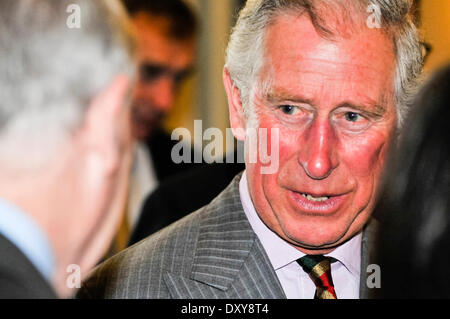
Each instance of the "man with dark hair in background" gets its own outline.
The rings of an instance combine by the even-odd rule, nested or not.
[[[121,0],[130,16],[135,32],[137,44],[137,61],[139,72],[139,76],[133,92],[132,105],[132,134],[137,141],[134,151],[134,158],[132,166],[126,217],[123,222],[111,254],[125,248],[130,234],[138,220],[142,204],[147,195],[153,191],[161,181],[170,176],[196,165],[183,163],[177,164],[171,160],[171,149],[178,141],[172,141],[169,133],[164,131],[162,124],[167,115],[173,110],[175,98],[181,84],[192,71],[194,62],[197,25],[197,20],[194,13],[183,0]]]
[[[133,134],[136,139],[148,141],[149,138],[154,138],[161,133],[161,124],[165,117],[172,109],[174,105],[174,100],[179,86],[192,70],[195,56],[195,45],[197,25],[196,17],[189,7],[181,0],[155,0],[151,1],[133,0],[123,0],[124,4],[130,15],[135,28],[137,39],[137,60],[139,67],[140,77],[135,89],[133,105]],[[171,172],[160,172],[156,169],[158,178],[162,179]]]

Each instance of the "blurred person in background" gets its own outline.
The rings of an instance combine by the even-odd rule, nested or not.
[[[131,110],[132,114],[132,133],[137,142],[133,150],[133,159],[126,211],[126,217],[122,222],[109,256],[125,248],[132,232],[138,222],[143,202],[148,195],[166,178],[198,165],[186,163],[176,164],[171,157],[171,150],[179,141],[172,141],[170,133],[165,131],[163,127],[163,122],[170,112],[175,112],[174,105],[175,99],[184,80],[193,72],[196,50],[197,19],[192,9],[182,0],[121,0],[128,12],[136,37],[136,57],[138,69],[138,78],[133,89]]]
[[[70,286],[67,281],[69,275],[79,274],[82,279],[98,261],[108,247],[119,223],[123,209],[131,160],[131,139],[129,107],[124,103],[130,94],[130,81],[134,71],[132,59],[133,44],[130,37],[127,16],[120,2],[113,0],[1,0],[0,5],[0,251],[0,298],[44,298],[67,297],[72,294],[77,278]]]
[[[422,90],[418,97],[402,134],[398,150],[392,158],[381,199],[376,212],[382,214],[383,226],[380,233],[380,243],[378,251],[381,273],[381,298],[450,298],[450,276],[448,272],[450,265],[450,149],[449,145],[450,127],[448,121],[450,117],[450,66],[436,73]]]

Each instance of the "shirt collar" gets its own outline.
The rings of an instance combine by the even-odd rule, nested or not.
[[[35,221],[16,206],[0,198],[0,233],[15,245],[31,262],[46,279],[51,283],[55,268],[55,260],[51,245],[45,233]]]
[[[280,237],[265,225],[257,213],[252,202],[248,189],[246,174],[245,170],[239,184],[240,196],[244,211],[249,221],[252,228],[258,237],[266,251],[274,269],[278,270],[306,255]],[[360,272],[361,254],[361,244],[362,234],[360,233],[327,255],[336,259],[347,268],[348,271],[359,277]]]

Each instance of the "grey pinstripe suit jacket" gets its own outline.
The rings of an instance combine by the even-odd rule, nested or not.
[[[227,299],[252,298],[286,298],[283,290],[262,245],[253,231],[246,217],[241,204],[239,192],[240,173],[225,190],[208,205],[113,257],[99,266],[81,288],[78,297],[83,298],[215,298]],[[365,229],[362,246],[361,297],[366,299],[367,293],[365,275],[369,257],[369,242],[373,231]]]

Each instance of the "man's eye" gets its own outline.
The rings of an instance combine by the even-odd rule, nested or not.
[[[346,111],[339,114],[336,114],[334,118],[335,123],[341,128],[347,131],[354,132],[360,132],[365,130],[371,125],[371,121],[365,116],[355,112],[350,111]]]
[[[298,111],[298,107],[290,105],[283,105],[279,107],[281,108],[280,109],[284,114],[289,115],[295,115]]]
[[[163,75],[166,71],[163,67],[155,65],[147,64],[145,64],[141,66],[140,71],[141,80],[144,82],[151,82],[157,79]]]
[[[345,119],[350,122],[356,122],[361,119],[362,119],[361,115],[357,113],[352,112],[349,112],[345,113]]]

